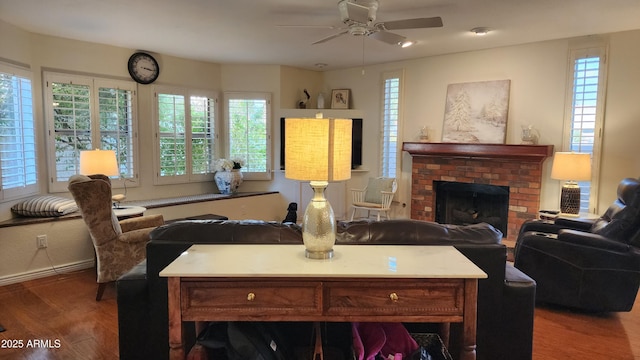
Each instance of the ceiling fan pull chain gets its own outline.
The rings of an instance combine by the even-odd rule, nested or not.
[[[364,77],[365,73],[365,67],[364,69],[365,63],[365,36],[362,36],[362,74]]]

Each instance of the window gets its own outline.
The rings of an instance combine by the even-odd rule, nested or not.
[[[399,137],[401,113],[401,92],[403,75],[402,71],[383,73],[383,93],[381,138],[381,176],[386,177],[397,177],[398,171],[400,148]]]
[[[0,200],[6,200],[35,194],[39,191],[37,181],[37,166],[33,106],[33,95],[30,72],[21,68],[0,64]]]
[[[605,67],[606,51],[604,47],[593,47],[595,48],[577,49],[572,50],[570,54],[570,76],[567,114],[565,120],[564,145],[567,151],[590,153],[592,160],[592,181],[578,182],[581,189],[581,212],[595,212],[597,195],[597,184],[601,143],[601,133],[603,118],[603,104],[606,79]]]
[[[48,134],[50,147],[49,158],[50,192],[66,191],[69,177],[79,172],[79,151],[93,149],[114,150],[117,155],[120,172],[120,176],[115,176],[112,180],[114,187],[120,186],[126,180],[137,184],[137,167],[135,162],[137,146],[135,82],[112,80],[56,73],[45,72],[45,111],[49,130]]]
[[[271,137],[271,96],[267,93],[246,93],[226,92],[225,97],[225,114],[226,118],[225,129],[225,156],[233,159],[237,158],[245,160],[245,165],[241,170],[245,180],[271,180],[271,147],[270,143]]]
[[[215,95],[206,92],[166,87],[156,87],[156,100],[155,123],[157,127],[156,162],[157,168],[155,180],[157,184],[181,183],[211,180],[211,166],[215,151],[215,124],[216,102]]]

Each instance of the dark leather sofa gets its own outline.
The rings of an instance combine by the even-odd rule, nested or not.
[[[390,220],[381,222],[371,221],[344,222],[338,225],[337,244],[453,245],[488,274],[488,278],[480,280],[478,289],[477,356],[478,360],[531,359],[535,292],[535,282],[523,273],[506,263],[506,247],[500,243],[503,234],[486,223],[468,226],[441,225],[429,222],[410,220]],[[147,248],[147,260],[119,279],[117,285],[120,355],[121,360],[140,359],[168,359],[167,283],[165,278],[159,278],[158,273],[191,245],[195,243],[268,243],[302,244],[301,230],[297,225],[249,221],[183,221],[161,226],[152,232]],[[427,324],[406,324],[418,328]]]
[[[596,219],[572,218],[559,218],[554,221],[531,220],[524,223],[519,234],[515,251],[515,266],[529,275],[537,281],[537,302],[564,306],[591,312],[606,312],[631,311],[640,285],[640,180],[627,177],[620,182],[617,189],[617,198],[602,216]]]

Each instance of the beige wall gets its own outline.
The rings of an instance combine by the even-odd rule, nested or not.
[[[416,141],[420,128],[426,125],[432,130],[432,140],[437,141],[441,136],[446,86],[452,83],[504,79],[511,79],[511,91],[507,143],[519,143],[520,125],[531,124],[541,133],[540,142],[560,148],[565,99],[568,49],[573,40],[557,40],[488,50],[463,53],[369,66],[348,69],[321,73],[284,66],[265,65],[214,64],[155,54],[162,70],[157,84],[191,87],[216,91],[222,100],[222,91],[266,91],[272,93],[274,173],[271,181],[246,181],[242,187],[243,191],[280,191],[278,199],[263,203],[253,198],[247,198],[248,203],[230,203],[220,208],[207,209],[196,207],[165,209],[169,218],[196,214],[205,211],[246,218],[277,220],[284,217],[286,204],[291,201],[299,202],[299,214],[305,206],[304,190],[298,183],[285,179],[279,168],[279,117],[299,113],[292,111],[304,88],[311,90],[313,108],[319,90],[325,93],[328,108],[330,89],[351,89],[352,106],[365,121],[364,166],[335,193],[344,198],[337,207],[343,215],[348,209],[348,189],[363,187],[369,176],[378,176],[381,73],[386,71],[405,70],[403,141]],[[615,187],[623,177],[640,175],[640,161],[636,155],[640,149],[636,138],[640,131],[640,103],[637,99],[640,70],[636,63],[640,55],[640,31],[609,34],[608,76],[600,196],[601,209],[615,199]],[[27,33],[0,21],[0,60],[29,65],[34,71],[34,89],[41,89],[42,69],[129,79],[125,63],[134,50]],[[56,265],[83,264],[91,259],[92,250],[87,234],[79,220],[25,228],[0,228],[0,278],[48,268],[48,260],[35,246],[35,235],[46,233],[50,238],[50,255]],[[154,186],[151,160],[153,140],[149,130],[152,119],[153,85],[138,85],[138,100],[140,125],[141,187],[128,189],[128,197],[132,200],[198,194],[216,191],[214,183]],[[409,198],[411,158],[404,154],[400,186],[394,213],[395,217],[409,217]],[[551,161],[546,162],[541,207],[558,208],[559,181],[547,179]],[[44,123],[38,123],[40,177],[43,193],[47,193]],[[35,91],[35,118],[43,120],[42,91]],[[13,202],[0,203],[0,221],[12,217],[9,209]]]
[[[377,157],[380,151],[377,136],[380,130],[379,103],[382,72],[404,69],[404,126],[401,141],[418,141],[421,127],[430,127],[432,142],[441,139],[447,85],[454,83],[507,79],[511,80],[509,115],[506,144],[520,144],[521,125],[531,124],[540,132],[540,144],[552,144],[561,151],[569,44],[580,43],[580,39],[566,39],[486,50],[446,55],[366,67],[364,76],[361,67],[325,72],[325,85],[332,88],[350,87],[356,108],[366,113],[365,123],[366,147],[365,162],[371,170],[370,176],[378,176]],[[615,199],[617,185],[623,177],[640,177],[640,161],[636,154],[640,151],[640,143],[636,140],[640,131],[640,103],[637,99],[640,76],[637,60],[640,55],[640,31],[608,34],[609,42],[608,78],[604,125],[604,142],[599,193],[599,213]],[[558,207],[560,181],[549,179],[551,160],[546,160],[540,207],[553,209]],[[395,211],[396,216],[410,217],[409,209],[399,206],[410,198],[411,157],[403,153],[402,178]]]

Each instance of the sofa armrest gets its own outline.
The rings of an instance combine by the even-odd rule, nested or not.
[[[500,346],[504,347],[504,353],[509,354],[509,358],[529,360],[532,358],[534,313],[535,307],[536,282],[530,277],[510,264],[506,264],[505,271],[505,276],[502,320],[504,341],[500,341]]]
[[[573,229],[576,230],[589,231],[597,219],[585,218],[576,218],[560,217],[555,219],[554,223],[559,226],[563,228]]]
[[[153,215],[147,215],[139,217],[135,217],[122,220],[119,221],[123,233],[139,229],[150,228],[154,228],[163,225],[164,221],[163,216],[159,214]]]
[[[606,250],[610,250],[620,252],[626,252],[630,250],[630,246],[626,244],[613,240],[607,238],[597,234],[594,234],[581,231],[571,230],[561,230],[558,234],[558,240]]]
[[[119,358],[123,360],[147,358],[145,352],[149,340],[147,336],[149,329],[149,297],[146,273],[146,259],[119,278],[116,283],[117,293],[118,326],[119,344]]]

